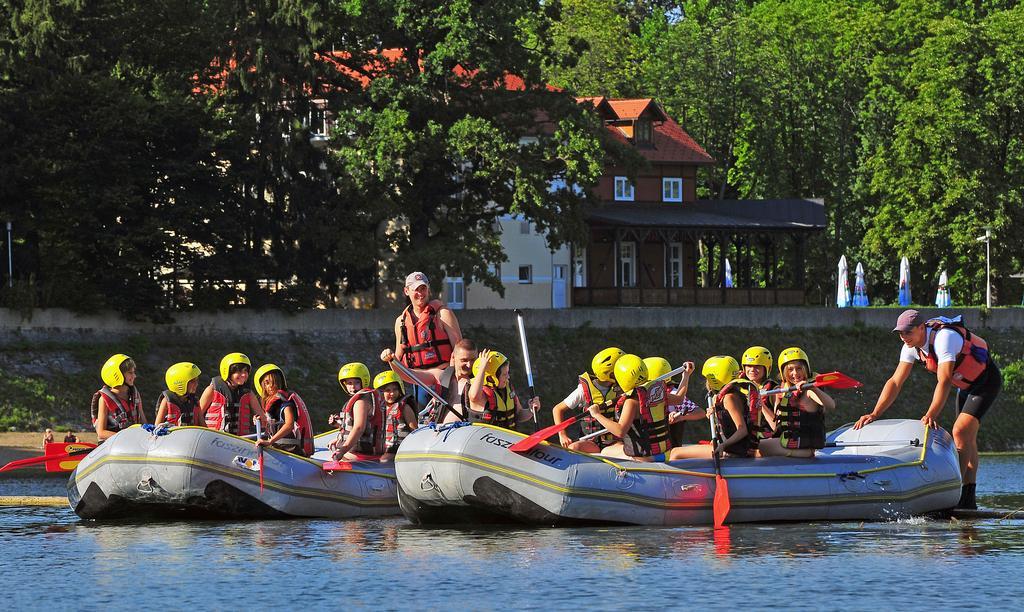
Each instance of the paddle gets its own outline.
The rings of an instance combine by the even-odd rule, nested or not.
[[[259,478],[261,496],[264,491],[264,461],[263,463],[264,455],[263,446],[257,444],[258,456]],[[262,441],[262,420],[257,418],[255,423],[256,429],[256,441]]]
[[[82,442],[53,442],[55,443],[45,443],[44,454],[51,459],[45,462],[45,470],[50,473],[69,472],[73,471],[83,457],[77,456],[69,460],[54,459],[56,456],[84,449],[94,449],[97,445],[92,443]]]
[[[586,414],[586,408],[578,414],[568,418],[560,423],[550,426],[540,430],[518,442],[508,447],[510,451],[520,453],[529,451],[546,439],[566,429]],[[684,365],[642,385],[648,386],[654,383],[669,379],[683,372],[687,367]]]
[[[78,456],[85,455],[92,451],[93,447],[76,450],[58,455],[46,455],[11,461],[2,467],[0,467],[0,472],[11,470],[51,461],[58,461]]]
[[[802,390],[813,387],[828,387],[840,389],[856,388],[862,386],[862,383],[840,372],[836,371],[816,375],[813,380],[802,383],[796,387],[789,386],[776,388],[771,390],[761,391],[761,395],[770,395],[788,393],[797,390]]]
[[[722,475],[720,459],[718,451],[720,442],[718,422],[713,397],[708,394],[709,420],[711,428],[712,456],[714,463],[716,478],[716,488],[713,503],[714,528],[721,528],[730,510],[731,504],[729,496],[727,482]]]
[[[518,309],[514,309],[514,313],[516,318],[523,359],[527,377],[528,385],[528,395],[531,400],[535,395],[534,383],[532,369],[529,352],[526,335],[524,317],[522,312]],[[536,410],[531,407],[534,423],[537,424],[537,419]]]
[[[908,441],[904,440],[896,441],[884,441],[864,442],[860,441],[856,442],[847,442],[837,441],[826,443],[824,447],[851,447],[874,446],[909,446],[918,447],[922,445],[919,439],[914,439]]]
[[[420,380],[408,368],[397,359],[393,359],[390,363],[394,365],[404,375],[411,381],[415,381]],[[444,405],[448,405],[448,403],[435,391],[429,386],[417,384],[436,400]]]
[[[325,471],[345,471],[353,469],[352,463],[345,461],[328,461],[323,464],[322,469]]]

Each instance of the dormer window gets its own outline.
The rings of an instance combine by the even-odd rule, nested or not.
[[[650,120],[646,119],[639,119],[634,122],[634,142],[638,145],[645,145],[650,146],[652,143],[652,125]]]

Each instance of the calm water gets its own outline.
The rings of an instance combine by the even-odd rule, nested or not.
[[[177,522],[158,524],[102,524],[82,522],[66,508],[0,508],[0,572],[7,587],[3,609],[25,610],[47,603],[70,609],[134,608],[252,610],[289,606],[307,610],[370,609],[477,609],[574,607],[583,609],[732,608],[738,606],[852,610],[919,609],[939,607],[1019,609],[1024,595],[1024,520],[962,522],[918,519],[893,523],[832,523],[735,526],[716,536],[710,528],[430,529],[411,527],[402,518],[351,521]],[[1024,457],[984,457],[980,495],[983,505],[1024,508]],[[0,479],[0,494],[62,494],[62,480]]]

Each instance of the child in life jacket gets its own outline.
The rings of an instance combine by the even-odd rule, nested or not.
[[[716,453],[721,457],[754,457],[758,446],[757,429],[760,411],[760,397],[755,385],[742,377],[740,365],[732,356],[713,356],[704,363],[701,374],[705,377],[709,406],[707,414],[717,426],[715,434],[719,444],[691,444],[672,449],[670,456],[671,460],[698,458],[710,459]],[[743,387],[753,388],[746,393],[742,392]]]
[[[418,427],[415,405],[413,399],[405,394],[404,385],[396,372],[389,370],[376,374],[373,384],[375,390],[380,394],[384,415],[384,454],[380,457],[381,462],[392,461],[401,443],[410,432]]]
[[[599,453],[603,448],[616,442],[616,438],[609,433],[600,434],[603,428],[586,410],[591,404],[599,404],[606,416],[613,416],[615,404],[621,392],[614,379],[614,363],[625,353],[618,347],[609,347],[600,351],[592,358],[590,371],[585,371],[578,376],[578,384],[568,396],[552,408],[553,422],[559,424],[572,415],[568,413],[583,412],[578,421],[582,439],[573,441],[567,431],[563,430],[558,433],[560,445],[574,451],[588,453]]]
[[[760,441],[759,451],[762,456],[813,457],[816,449],[825,448],[825,435],[824,412],[835,410],[835,402],[825,391],[816,387],[798,390],[799,385],[808,381],[811,376],[808,355],[796,346],[780,352],[779,367],[783,382],[793,389],[780,395],[775,401],[774,409],[775,429],[773,436]]]
[[[189,362],[181,362],[173,365],[166,371],[165,376],[167,388],[158,399],[154,424],[158,426],[162,423],[166,422],[172,426],[186,426],[195,424],[196,411],[198,407],[198,378],[201,372],[196,364]]]
[[[332,415],[328,421],[339,425],[338,437],[328,445],[334,451],[333,458],[337,460],[356,460],[365,459],[367,455],[376,456],[384,455],[384,419],[383,400],[380,393],[371,387],[369,370],[364,363],[352,362],[342,366],[338,373],[339,384],[349,398],[340,414]]]
[[[501,352],[483,349],[473,365],[473,379],[466,392],[467,401],[462,402],[464,406],[469,405],[468,420],[497,426],[515,430],[518,423],[532,419],[539,406],[539,397],[530,398],[529,404],[530,408],[524,408],[510,383],[510,362]]]
[[[133,359],[124,354],[115,354],[109,358],[101,368],[101,376],[104,386],[93,395],[91,406],[91,418],[97,434],[98,441],[102,442],[122,430],[134,424],[145,424],[146,420],[142,405],[141,395],[135,386],[136,374],[136,365]]]
[[[692,362],[687,362],[683,365],[689,369],[684,369],[678,386],[674,386],[671,378],[664,381],[668,392],[681,397],[682,401],[669,402],[666,408],[670,437],[673,447],[679,446],[681,443],[685,421],[698,420],[705,418],[705,411],[698,405],[686,396],[689,380],[693,370]],[[647,380],[655,380],[670,372],[672,367],[669,361],[662,357],[650,357],[642,359],[648,372]]]
[[[775,427],[774,407],[771,395],[765,395],[764,392],[775,388],[779,385],[769,377],[773,366],[773,357],[771,352],[763,346],[751,346],[741,356],[741,365],[743,372],[743,377],[756,385],[760,393],[762,423],[757,433],[760,439],[772,437]],[[748,387],[740,387],[741,391],[746,395],[750,392]]]
[[[256,446],[272,446],[291,453],[306,456],[313,455],[314,443],[311,418],[302,398],[294,391],[288,388],[283,370],[274,364],[265,364],[256,371],[254,378],[257,392],[263,401],[263,409],[268,423],[270,437],[256,440]]]

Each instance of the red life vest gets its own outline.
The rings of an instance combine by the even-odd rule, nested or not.
[[[615,411],[615,420],[621,418],[622,407],[627,399],[637,399],[639,408],[623,438],[624,452],[627,456],[640,457],[654,456],[669,452],[671,445],[667,415],[667,389],[664,382],[660,381],[648,386],[638,386],[632,391],[619,397]]]
[[[296,392],[278,390],[275,394],[265,399],[264,410],[269,417],[277,419],[271,424],[274,432],[285,422],[283,410],[279,409],[279,405],[285,402],[290,402],[294,405],[296,413],[292,434],[292,439],[284,438],[279,439],[277,443],[284,447],[293,446],[299,448],[306,457],[311,456],[314,451],[314,440],[312,422],[308,410],[300,396]]]
[[[185,426],[194,424],[194,416],[198,403],[198,399],[194,394],[190,394],[183,397],[175,394],[168,390],[165,390],[158,399],[155,410],[158,412],[162,400],[166,399],[166,412],[164,418],[164,422],[168,422],[173,426]]]
[[[343,439],[347,432],[354,429],[354,405],[361,399],[370,399],[370,413],[366,415],[366,422],[359,440],[351,452],[369,455],[381,455],[384,451],[384,412],[381,407],[383,403],[380,393],[373,389],[365,388],[358,391],[349,399],[344,408],[344,427],[339,433],[339,438]]]
[[[485,404],[482,412],[470,408],[469,394],[470,384],[464,388],[463,407],[468,416],[468,421],[489,424],[515,431],[516,423],[515,392],[508,385],[505,389],[499,390],[487,385],[483,386],[482,391],[485,398]]]
[[[758,433],[761,411],[761,395],[755,383],[745,379],[736,379],[723,386],[714,400],[714,407],[721,434],[723,441],[736,433],[737,428],[724,404],[724,399],[728,394],[733,393],[746,400],[747,408],[744,414],[745,423],[747,430],[747,437],[722,449],[733,455],[744,455],[752,458],[756,452],[759,440]],[[748,387],[745,394],[741,388]]]
[[[213,390],[211,403],[205,415],[206,426],[211,429],[222,431],[240,436],[245,436],[253,432],[252,416],[249,403],[253,393],[248,390],[233,389],[220,377],[214,377],[211,381],[210,386]],[[239,392],[239,397],[235,400],[229,399]]]
[[[797,390],[783,395],[775,409],[776,427],[773,437],[783,439],[786,448],[797,449],[819,449],[824,448],[826,435],[823,411],[822,409],[812,412],[805,412],[799,408],[800,399],[805,392]]]
[[[129,387],[129,397],[127,403],[123,402],[112,390],[109,386],[105,385],[94,394],[91,403],[91,418],[94,429],[98,418],[100,401],[104,402],[106,409],[106,418],[105,429],[109,431],[120,431],[134,424],[141,423],[142,408],[140,392],[133,386]]]
[[[934,346],[935,334],[942,329],[951,329],[960,335],[963,340],[963,345],[955,360],[951,383],[958,388],[966,390],[983,374],[990,360],[987,343],[984,339],[971,333],[966,327],[958,323],[946,323],[935,318],[926,322],[926,326],[934,330],[929,341],[927,355],[920,349],[916,349],[919,357],[924,363],[928,371],[936,374],[939,366]]]
[[[399,399],[399,401],[391,405],[387,405],[384,411],[385,415],[385,441],[384,443],[385,451],[401,443],[409,432],[409,428],[404,417],[404,408],[409,405],[415,415],[415,408],[412,404],[412,399],[407,396]]]
[[[452,344],[433,306],[429,304],[423,309],[421,316],[417,319],[412,311],[412,306],[407,306],[402,315],[401,338],[401,345],[403,349],[403,358],[407,367],[420,369],[429,368],[449,362],[452,352]]]

